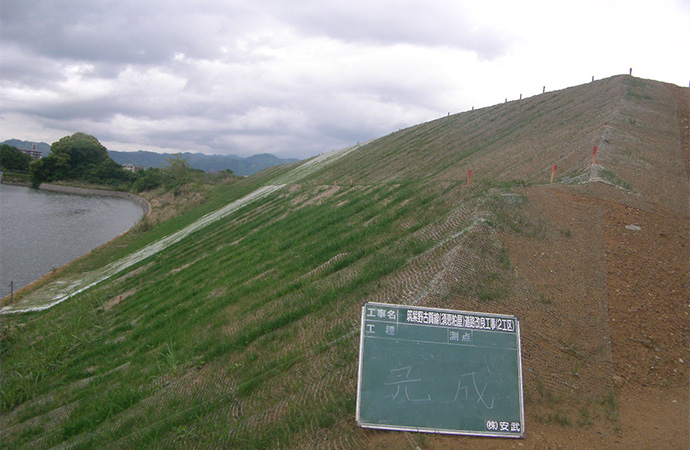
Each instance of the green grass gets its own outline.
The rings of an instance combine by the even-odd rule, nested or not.
[[[10,183],[8,182],[17,183],[29,183],[31,180],[31,175],[28,173],[12,171],[3,170],[2,178],[5,183]]]
[[[605,180],[614,185],[622,188],[631,192],[635,192],[634,188],[626,181],[618,176],[610,170],[605,168],[600,171],[600,176]]]
[[[565,411],[558,409],[554,413],[550,413],[542,417],[541,421],[544,423],[554,423],[559,425],[563,427],[571,427],[572,425],[571,420],[569,416]]]
[[[71,414],[54,425],[60,432],[51,432],[55,443],[89,435],[80,445],[97,446],[126,433],[118,426],[108,432],[98,431],[106,424],[130,423],[125,429],[161,422],[156,439],[183,443],[204,435],[177,420],[177,412],[196,403],[192,396],[162,403],[156,411],[147,413],[144,405],[167,389],[164,379],[182,379],[209,366],[226,368],[228,380],[239,383],[231,396],[246,402],[277,379],[306,364],[310,358],[333,357],[335,366],[351,368],[351,363],[321,344],[351,328],[319,326],[308,334],[314,342],[306,347],[285,345],[312,317],[324,317],[316,322],[324,324],[376,290],[377,281],[401,268],[409,259],[425,251],[431,243],[412,235],[425,224],[434,197],[418,186],[383,185],[372,189],[345,188],[324,202],[293,208],[288,198],[279,193],[259,201],[227,219],[211,225],[165,251],[129,270],[136,275],[111,280],[46,312],[8,318],[3,334],[4,378],[2,390],[3,412],[23,409],[25,421],[70,404]],[[332,428],[340,419],[338,407],[325,415],[306,409],[288,423],[261,433],[257,446],[270,442],[288,442],[293,430],[314,422],[318,428]],[[206,206],[142,235],[143,242],[187,224],[210,208]],[[134,292],[108,309],[104,306],[124,292]],[[26,407],[36,401],[47,401],[44,409]],[[305,188],[307,197],[318,195],[319,188]],[[339,254],[337,261],[304,277]],[[208,387],[202,396],[214,399],[214,390]],[[336,404],[352,404],[351,393]],[[148,435],[144,433],[135,438],[145,444]],[[233,317],[244,324],[232,328]],[[357,337],[350,334],[346,341],[354,343]],[[278,352],[266,360],[267,351]]]

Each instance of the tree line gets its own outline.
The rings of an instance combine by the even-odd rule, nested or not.
[[[51,145],[50,154],[33,162],[30,156],[7,144],[3,144],[0,149],[0,166],[3,170],[24,173],[29,173],[32,186],[38,188],[43,182],[72,181],[106,186],[113,189],[140,192],[157,188],[162,186],[167,190],[178,189],[190,181],[196,172],[202,172],[191,168],[186,160],[179,154],[167,159],[163,168],[149,168],[143,171],[133,172],[126,170],[109,156],[107,149],[93,136],[79,132],[62,138]]]
[[[21,172],[29,172],[29,165],[32,160],[31,156],[22,152],[16,147],[6,144],[2,144],[0,147],[0,170],[4,171]]]

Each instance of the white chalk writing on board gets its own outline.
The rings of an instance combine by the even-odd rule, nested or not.
[[[431,397],[428,393],[424,396],[411,398],[409,391],[410,384],[415,384],[421,382],[421,379],[410,379],[410,372],[413,368],[409,366],[396,369],[392,369],[390,372],[392,376],[393,381],[384,383],[386,385],[396,386],[396,392],[392,396],[393,400],[397,399],[401,392],[401,387],[403,387],[406,400],[414,402],[425,401],[431,401]]]

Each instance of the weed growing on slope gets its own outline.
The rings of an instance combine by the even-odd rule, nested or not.
[[[604,411],[606,416],[610,421],[614,422],[618,420],[620,413],[617,402],[616,397],[613,391],[601,400],[601,406]]]
[[[72,306],[73,314],[61,315],[59,309],[50,314],[53,323],[47,323],[34,316],[23,322],[11,320],[9,327],[21,326],[21,333],[16,333],[9,339],[3,340],[2,345],[5,349],[2,391],[2,412],[10,411],[17,405],[32,398],[37,394],[46,392],[45,379],[53,377],[69,380],[76,377],[80,370],[70,364],[70,360],[94,343],[96,336],[95,331],[107,325],[107,320],[96,309],[103,304],[101,299],[92,295],[82,296],[81,301]],[[19,361],[18,365],[13,365],[12,361]]]
[[[174,345],[171,341],[164,344],[163,348],[160,355],[160,361],[158,366],[160,371],[176,371],[180,365],[180,362],[177,356],[175,350]]]
[[[69,417],[62,425],[62,434],[65,439],[94,429],[103,422],[109,418],[125,410],[135,404],[142,398],[143,394],[140,390],[132,387],[123,389],[115,389],[108,391],[105,395],[99,393],[100,401],[96,402],[89,402],[85,401],[79,402],[78,406],[73,410]]]

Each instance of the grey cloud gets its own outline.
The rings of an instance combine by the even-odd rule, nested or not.
[[[291,27],[302,33],[313,33],[345,41],[378,43],[386,45],[400,43],[454,47],[472,51],[489,58],[504,53],[510,41],[497,30],[472,22],[472,17],[454,2],[389,1],[367,2],[304,1],[296,3],[286,3],[281,1],[243,2],[119,1],[104,2],[84,1],[15,1],[3,2],[1,34],[4,42],[20,42],[35,54],[48,53],[57,58],[123,63],[153,64],[165,61],[178,51],[200,58],[217,58],[219,48],[239,35],[251,30],[281,26]]]
[[[198,39],[189,39],[190,29],[200,32],[197,21],[182,11],[178,15],[174,7],[158,2],[136,2],[127,1],[106,3],[89,1],[35,1],[23,2],[15,1],[3,6],[2,23],[2,41],[19,44],[36,55],[49,54],[57,60],[103,62],[109,64],[154,64],[166,60],[176,51],[196,52],[203,53],[205,48]]]
[[[334,38],[349,42],[366,42],[384,45],[401,44],[448,47],[475,52],[481,59],[491,59],[505,53],[511,45],[511,39],[498,29],[486,24],[475,23],[470,15],[460,2],[392,1],[363,2],[321,1],[316,0],[292,5],[285,11],[285,15],[291,18],[300,30]]]
[[[476,53],[480,58],[491,59],[505,52],[511,40],[492,29],[479,26],[460,7],[415,1],[399,2],[342,2],[305,1],[291,4],[275,0],[252,2],[227,1],[135,0],[104,1],[82,0],[3,0],[0,18],[0,38],[3,44],[0,89],[13,95],[3,102],[3,109],[32,116],[49,129],[94,132],[99,139],[135,145],[213,151],[218,149],[239,154],[271,152],[288,156],[307,156],[380,135],[406,125],[410,118],[429,114],[428,105],[438,103],[438,96],[423,88],[431,77],[417,61],[396,61],[396,67],[422,71],[418,81],[386,67],[386,61],[359,60],[358,47],[381,48],[400,46],[452,48]],[[319,52],[293,63],[272,52],[284,52],[283,31],[298,43],[319,37],[339,44],[335,53]],[[68,70],[71,66],[88,68],[76,75]]]

